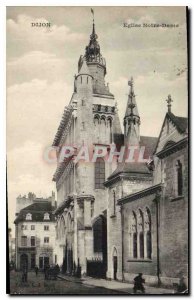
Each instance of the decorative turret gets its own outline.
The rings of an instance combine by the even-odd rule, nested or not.
[[[80,93],[86,96],[87,96],[88,92],[90,97],[91,97],[93,88],[93,78],[87,65],[85,59],[84,59],[81,67],[79,71],[79,73],[75,79],[76,83],[76,92],[80,94]]]
[[[93,94],[109,95],[109,96],[113,97],[109,90],[109,85],[108,87],[105,83],[106,67],[106,62],[101,53],[100,46],[97,40],[98,39],[98,35],[96,34],[95,27],[94,19],[93,17],[92,32],[90,38],[89,43],[86,47],[84,57],[82,54],[80,57],[78,64],[78,71],[79,73],[83,63],[84,59],[85,60],[87,64],[91,74],[93,77]],[[92,9],[92,13],[94,17],[94,13]]]
[[[84,60],[81,68],[76,78],[77,101],[77,124],[79,129],[78,129],[77,133],[78,137],[77,141],[82,144],[87,144],[89,141],[91,137],[92,132],[91,130],[93,122],[93,102],[92,98],[93,88],[93,78],[90,72],[85,60]]]
[[[125,115],[124,120],[124,132],[125,144],[128,145],[139,145],[140,135],[139,133],[140,119],[137,107],[134,91],[133,80],[132,76],[131,79],[128,83],[128,84],[130,87]]]
[[[93,30],[91,36],[90,34],[90,39],[89,44],[90,45],[86,46],[86,50],[85,55],[86,59],[88,62],[95,61],[99,61],[100,55],[100,48],[99,44],[97,40],[98,37],[96,33],[95,32],[95,25],[93,22]]]

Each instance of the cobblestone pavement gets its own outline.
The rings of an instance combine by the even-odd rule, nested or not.
[[[40,273],[36,276],[34,272],[28,272],[28,282],[23,284],[21,280],[22,274],[19,272],[11,271],[10,276],[10,294],[40,294],[38,295],[45,294],[71,294],[76,295],[83,294],[87,295],[88,294],[94,294],[94,295],[98,294],[105,295],[112,294],[119,295],[118,291],[111,290],[103,287],[99,287],[95,286],[85,283],[69,281],[62,279],[58,278],[57,280],[44,280],[44,274]]]

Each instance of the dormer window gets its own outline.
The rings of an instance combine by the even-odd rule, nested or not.
[[[44,216],[44,220],[50,220],[50,216],[49,213],[45,213]]]
[[[30,213],[29,212],[26,216],[26,220],[32,220],[32,214]]]

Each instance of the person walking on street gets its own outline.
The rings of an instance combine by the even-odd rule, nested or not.
[[[145,279],[142,278],[142,275],[144,274],[140,273],[139,272],[138,277],[137,275],[134,279],[134,285],[133,289],[134,293],[138,292],[136,291],[139,290],[143,293],[145,293],[145,289],[143,285],[144,282],[145,284]]]
[[[35,271],[36,277],[38,274],[39,269],[37,265],[35,267]]]
[[[22,270],[22,282],[27,282],[28,278],[28,273],[27,266],[24,266]]]

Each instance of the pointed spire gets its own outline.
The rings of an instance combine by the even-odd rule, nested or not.
[[[136,102],[134,91],[134,83],[133,78],[132,76],[130,81],[128,81],[128,84],[130,88],[128,96],[128,101],[126,110],[125,117],[130,116],[135,116],[139,117],[139,115]]]
[[[94,11],[91,7],[91,11],[93,15],[93,25],[92,34],[90,36],[91,41],[92,40],[96,40],[98,37],[95,31],[95,27],[94,16]]]
[[[94,13],[93,9],[91,9],[91,11],[93,15],[92,34],[91,32],[90,39],[88,46],[87,45],[85,55],[87,62],[91,62],[95,61],[96,62],[100,62],[101,64],[105,64],[101,56],[100,49],[100,47],[98,41],[97,42],[98,37],[95,31]]]
[[[93,29],[92,34],[94,37],[95,33],[95,29],[94,16],[94,12],[92,8],[91,7],[91,11],[93,15]]]
[[[171,97],[171,95],[168,95],[167,101],[166,99],[168,109],[168,113],[171,113],[171,108],[172,104],[171,104],[173,101]]]

